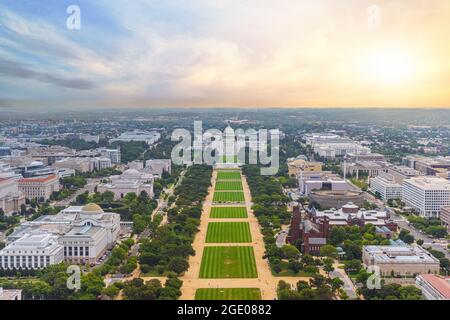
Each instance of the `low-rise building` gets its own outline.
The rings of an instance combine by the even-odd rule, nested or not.
[[[102,193],[106,191],[110,191],[114,193],[115,199],[120,199],[124,197],[127,193],[134,193],[138,196],[143,190],[147,193],[149,197],[153,197],[154,195],[153,189],[154,177],[153,175],[148,173],[140,172],[134,169],[128,169],[120,175],[116,176],[111,176],[107,183],[102,183],[97,186],[97,190]]]
[[[145,172],[155,175],[161,176],[164,172],[171,174],[171,159],[152,159],[146,161]]]
[[[416,286],[421,289],[424,297],[428,300],[450,300],[450,277],[446,277],[438,275],[430,274],[423,274],[416,277]]]
[[[438,274],[440,269],[440,262],[422,247],[415,245],[410,246],[363,246],[363,262],[367,267],[372,266],[378,267],[381,276],[415,276],[421,274]]]
[[[306,171],[309,172],[321,172],[322,170],[322,163],[320,162],[312,162],[308,161],[302,157],[298,157],[296,158],[288,159],[287,162],[288,168],[288,172],[290,177],[295,177],[302,172]]]

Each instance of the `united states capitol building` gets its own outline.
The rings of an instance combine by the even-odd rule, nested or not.
[[[116,213],[104,212],[97,204],[88,204],[83,206],[75,206],[69,207],[54,215],[44,215],[33,221],[24,222],[9,235],[6,240],[7,246],[0,251],[0,269],[39,269],[65,261],[70,263],[81,264],[95,264],[103,254],[114,246],[120,234],[120,215]]]

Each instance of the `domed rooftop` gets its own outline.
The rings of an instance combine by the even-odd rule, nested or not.
[[[140,177],[140,174],[138,170],[134,169],[129,169],[125,171],[124,171],[122,175],[124,177],[131,177],[135,178]]]
[[[103,209],[98,205],[93,203],[91,203],[84,205],[81,209],[81,213],[86,214],[99,214],[104,213]]]

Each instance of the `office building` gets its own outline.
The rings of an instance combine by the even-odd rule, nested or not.
[[[386,173],[382,173],[375,177],[370,179],[370,191],[375,194],[380,196],[382,200],[387,201],[393,199],[402,199],[402,184],[396,183],[394,177],[390,174]]]
[[[146,161],[146,165],[144,169],[145,172],[154,175],[160,176],[162,175],[164,171],[170,174],[171,174],[171,159],[152,159]]]
[[[53,174],[48,176],[43,177],[23,178],[18,181],[19,190],[25,194],[28,199],[36,199],[39,201],[45,201],[49,199],[53,192],[59,191],[60,187],[59,179],[57,175]]]
[[[442,207],[450,206],[450,181],[442,178],[432,177],[426,176],[428,177],[418,177],[404,180],[402,186],[402,201],[415,212],[426,218],[438,218]]]

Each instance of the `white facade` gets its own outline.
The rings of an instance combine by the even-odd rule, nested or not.
[[[404,180],[402,185],[403,189],[402,194],[402,200],[406,206],[410,207],[422,216],[429,218],[438,218],[441,208],[446,206],[450,206],[450,181],[442,178],[431,177],[427,176],[428,177],[418,177]]]
[[[145,142],[150,146],[157,142],[160,139],[161,135],[159,132],[154,131],[148,132],[140,130],[135,130],[133,131],[125,132],[123,133],[118,137],[109,141],[111,143],[118,141],[128,142],[135,141],[141,141]]]
[[[20,289],[5,289],[1,287],[0,288],[0,301],[10,300],[22,300],[22,290]]]
[[[41,269],[49,266],[49,265],[61,263],[64,259],[64,249],[62,245],[58,243],[58,237],[48,233],[42,233],[44,234],[35,235],[27,234],[18,240],[8,245],[0,251],[0,267],[3,269]]]
[[[28,221],[22,224],[10,235],[7,238],[8,247],[18,244],[25,237],[34,236],[41,237],[46,235],[50,235],[54,236],[63,248],[63,259],[70,263],[95,263],[106,250],[112,248],[118,239],[120,231],[120,215],[116,213],[112,213],[104,212],[97,204],[90,204],[83,206],[73,206],[65,209],[56,215],[42,216],[33,221]]]
[[[143,190],[151,197],[155,196],[154,195],[153,187],[154,177],[152,174],[144,173],[138,171],[134,169],[129,169],[125,171],[125,172],[118,176],[111,176],[109,182],[105,183],[99,184],[97,188],[98,192],[102,193],[106,191],[110,191],[114,193],[116,199],[120,199],[124,197],[127,193],[134,193],[138,196]]]
[[[380,174],[379,176],[370,179],[370,191],[375,194],[378,192],[383,200],[387,201],[391,199],[402,199],[402,186],[394,181],[394,179],[388,174]]]
[[[10,178],[0,178],[0,208],[2,209],[6,216],[10,216],[14,213],[19,212],[22,204],[25,204],[25,194],[19,190],[18,184],[17,180]]]
[[[170,175],[171,171],[171,159],[150,159],[152,160],[147,160],[146,163],[145,172],[147,172],[154,175],[158,175],[161,176],[164,171],[168,172]]]

